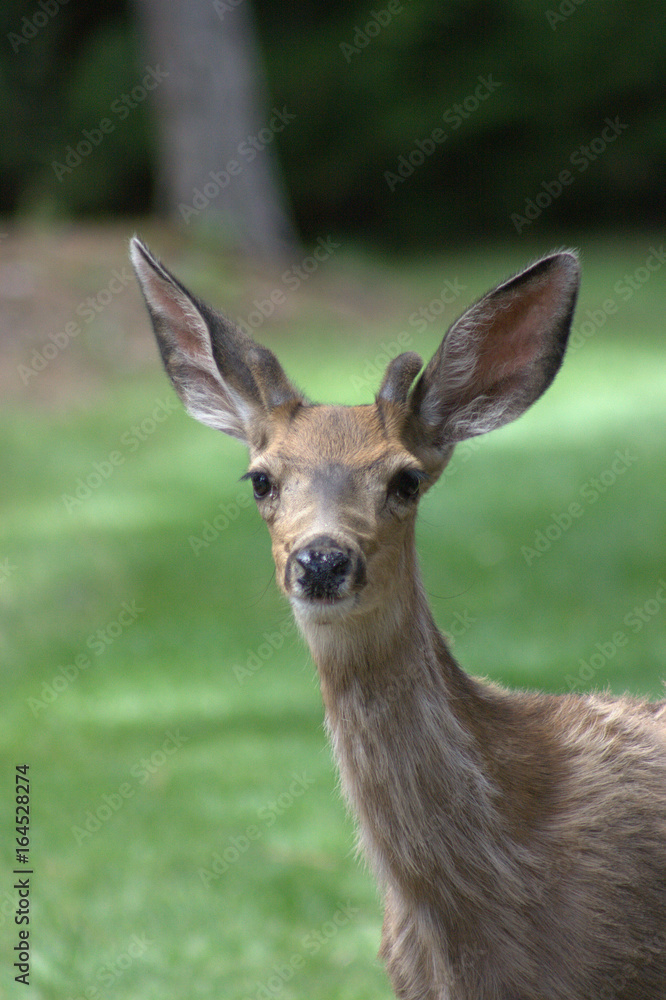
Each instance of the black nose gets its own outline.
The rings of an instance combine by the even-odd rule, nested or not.
[[[297,552],[294,557],[299,569],[295,569],[296,579],[304,596],[310,599],[322,599],[339,597],[343,584],[350,578],[352,567],[352,559],[349,553],[343,550],[331,540],[322,538],[314,540],[311,544]]]

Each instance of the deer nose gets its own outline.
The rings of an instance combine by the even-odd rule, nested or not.
[[[313,540],[293,555],[294,565],[293,571],[295,582],[304,597],[314,600],[339,598],[347,593],[353,577],[359,574],[354,572],[355,561],[350,551],[344,549],[332,539],[323,536]]]

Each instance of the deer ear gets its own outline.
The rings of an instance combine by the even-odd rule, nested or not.
[[[515,419],[540,397],[553,380],[561,364],[567,342],[579,284],[579,266],[574,252],[563,252],[546,257],[490,292],[464,313],[450,329],[413,389],[410,398],[411,422],[416,421],[418,437],[428,446],[444,452],[457,442],[489,431]]]
[[[177,392],[189,413],[203,423],[248,442],[260,432],[260,427],[271,410],[287,404],[298,405],[303,399],[290,383],[272,352],[256,343],[233,324],[198,300],[154,257],[136,236],[130,243],[131,260],[146,302],[165,368]]]

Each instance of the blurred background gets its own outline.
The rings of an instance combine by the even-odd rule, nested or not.
[[[16,943],[14,768],[28,764],[30,781],[30,984],[34,998],[366,999],[392,996],[377,954],[382,914],[373,881],[353,856],[354,831],[336,790],[315,672],[275,587],[268,538],[251,501],[242,447],[188,419],[163,375],[143,305],[127,262],[127,240],[137,230],[187,285],[276,351],[289,374],[315,400],[371,402],[389,359],[405,349],[430,357],[449,324],[476,296],[554,247],[575,246],[582,256],[583,284],[566,364],[548,395],[520,422],[459,447],[443,479],[423,503],[418,540],[432,610],[466,668],[504,683],[559,692],[605,689],[659,697],[666,659],[666,374],[663,320],[665,307],[666,17],[656,2],[390,0],[278,5],[259,0],[61,2],[6,0],[0,13],[0,669],[3,684],[0,997],[21,995],[10,956]]]

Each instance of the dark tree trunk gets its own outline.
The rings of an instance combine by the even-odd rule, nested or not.
[[[192,0],[182,3],[165,0],[136,0],[151,65],[158,64],[162,72],[153,94],[158,114],[160,153],[157,210],[190,225],[214,226],[231,242],[251,253],[273,258],[290,255],[298,243],[275,157],[275,137],[293,121],[292,109],[274,108],[268,105],[250,0]]]

